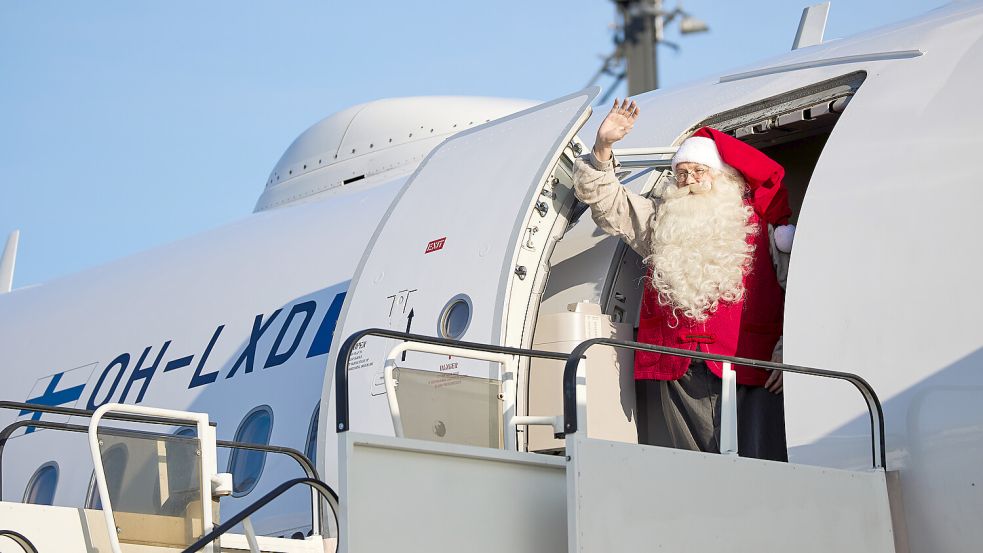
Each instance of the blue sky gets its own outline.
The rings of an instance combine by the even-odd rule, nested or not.
[[[5,0],[0,7],[0,245],[12,229],[22,230],[14,287],[43,282],[244,217],[251,212],[271,168],[291,141],[312,123],[350,105],[385,97],[449,94],[517,97],[546,100],[583,88],[610,50],[615,8],[609,0],[500,0],[496,2],[379,2],[115,1],[89,2]],[[684,8],[710,25],[710,33],[680,37],[672,29],[667,36],[681,46],[679,53],[663,46],[659,51],[661,85],[670,86],[788,51],[803,7],[811,2],[687,0]],[[851,0],[832,3],[826,37],[834,39],[917,15],[945,3],[937,0]]]

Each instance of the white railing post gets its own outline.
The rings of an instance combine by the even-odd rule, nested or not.
[[[388,403],[393,424],[395,437],[400,438],[404,437],[399,408],[396,398],[396,385],[394,376],[395,364],[395,358],[392,352],[385,362],[384,369],[384,380]]]
[[[578,362],[576,377],[576,397],[577,417],[578,425],[577,432],[580,432],[582,436],[587,437],[588,427],[587,400],[588,402],[587,389],[586,356]]]
[[[201,457],[200,478],[202,511],[203,535],[213,530],[211,480],[216,471],[216,447],[214,430],[209,426],[208,414],[113,403],[108,403],[93,411],[88,428],[88,438],[97,488],[107,526],[107,533],[113,553],[122,553],[118,535],[102,459],[98,435],[98,425],[103,416],[108,412],[124,413],[169,419],[177,423],[195,423]],[[202,550],[208,553],[219,551],[215,543],[210,543]]]
[[[256,534],[249,517],[246,517],[242,522],[243,529],[246,538],[250,553],[261,553],[256,536]]]
[[[721,428],[720,433],[720,453],[726,455],[738,455],[737,407],[736,374],[730,362],[722,362]]]
[[[502,422],[503,426],[504,448],[508,451],[518,451],[518,446],[517,429],[511,424],[511,420],[516,416],[516,412],[517,386],[516,381],[518,373],[518,366],[519,358],[512,354],[509,361],[501,365],[501,373],[503,401],[503,418]]]

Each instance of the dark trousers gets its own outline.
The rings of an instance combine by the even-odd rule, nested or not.
[[[639,442],[644,444],[716,453],[720,451],[720,417],[722,380],[711,372],[703,361],[693,360],[688,371],[676,381],[636,380],[637,422]],[[738,447],[740,456],[781,461],[787,461],[783,394],[773,394],[764,388],[738,384],[737,391]]]

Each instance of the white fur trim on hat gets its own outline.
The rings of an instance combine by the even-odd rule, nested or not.
[[[690,162],[702,164],[714,169],[719,170],[723,169],[724,164],[716,147],[714,140],[704,137],[690,137],[682,143],[673,157],[671,162],[673,171],[675,171],[677,164],[684,162]]]

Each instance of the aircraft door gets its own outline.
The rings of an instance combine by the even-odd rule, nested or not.
[[[545,284],[549,252],[566,227],[566,217],[574,203],[569,177],[574,136],[590,115],[590,105],[600,89],[593,87],[451,136],[431,152],[397,196],[373,237],[350,286],[334,342],[339,345],[354,332],[372,327],[492,344],[520,346],[532,332],[527,328]],[[357,431],[385,434],[393,433],[383,377],[384,359],[397,341],[370,337],[358,344],[349,365],[351,428]],[[461,385],[457,376],[498,380],[499,364],[407,351],[404,366],[433,372],[425,384],[433,387]],[[434,413],[432,439],[441,440],[441,432],[452,433],[446,422]],[[567,178],[556,177],[561,170]],[[330,367],[335,367],[334,351]]]

